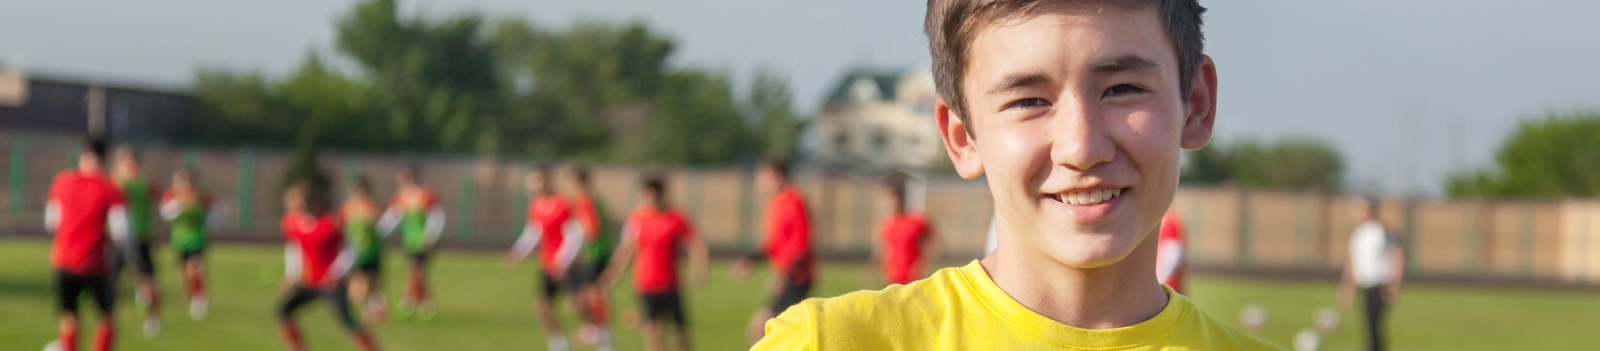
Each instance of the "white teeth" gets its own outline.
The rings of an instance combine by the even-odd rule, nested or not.
[[[1059,199],[1063,202],[1074,205],[1092,205],[1107,201],[1120,195],[1123,189],[1110,189],[1106,190],[1099,190],[1083,192],[1070,193],[1057,195]]]

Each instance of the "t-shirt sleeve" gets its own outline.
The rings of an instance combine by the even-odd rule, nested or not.
[[[815,307],[810,303],[802,303],[791,307],[778,316],[767,321],[765,325],[765,335],[753,346],[752,351],[786,350],[816,350],[816,328]]]
[[[59,201],[64,194],[62,192],[64,191],[63,176],[58,175],[52,182],[47,198],[47,202],[50,201]]]

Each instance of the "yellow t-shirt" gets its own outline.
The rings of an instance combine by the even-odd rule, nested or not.
[[[880,291],[861,291],[829,299],[813,298],[792,307],[766,324],[766,335],[752,350],[1202,350],[1280,350],[1284,349],[1218,321],[1199,310],[1189,299],[1168,289],[1169,304],[1152,319],[1129,327],[1101,330],[1081,329],[1065,325],[1033,312],[1009,297],[991,280],[982,266],[976,261],[964,267],[942,269],[930,277],[907,285],[895,285]]]

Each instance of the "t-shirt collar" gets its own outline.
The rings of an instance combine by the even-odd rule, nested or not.
[[[1000,319],[1004,320],[1013,327],[1050,343],[1069,348],[1086,349],[1113,349],[1145,345],[1159,340],[1176,328],[1193,307],[1189,301],[1163,285],[1169,297],[1167,304],[1160,313],[1148,320],[1128,327],[1098,330],[1084,329],[1066,325],[1034,312],[1013,299],[997,286],[978,261],[974,261],[960,270],[964,281],[986,307]]]

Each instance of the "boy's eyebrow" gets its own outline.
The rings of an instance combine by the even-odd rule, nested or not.
[[[1098,73],[1112,73],[1128,71],[1140,71],[1158,68],[1158,64],[1133,54],[1129,54],[1095,62],[1090,66],[1092,71]]]
[[[1017,73],[1007,75],[997,84],[986,93],[988,95],[994,95],[1031,86],[1047,84],[1053,80],[1050,77],[1041,73]]]

